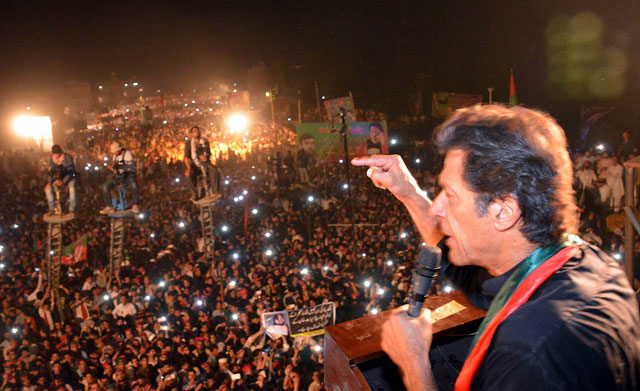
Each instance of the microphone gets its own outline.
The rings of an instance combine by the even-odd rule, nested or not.
[[[412,277],[412,283],[408,314],[411,317],[418,317],[434,277],[436,277],[440,267],[441,256],[442,256],[440,248],[429,245],[422,249],[416,261],[416,265]]]

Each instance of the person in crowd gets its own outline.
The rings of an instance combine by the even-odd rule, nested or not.
[[[220,174],[218,169],[211,161],[211,150],[209,142],[206,138],[201,136],[199,126],[195,126],[190,129],[189,138],[185,141],[184,154],[185,176],[189,179],[188,186],[194,200],[200,199],[203,195],[198,193],[198,179],[206,172],[209,187],[214,196],[220,197]]]
[[[610,205],[614,212],[618,213],[622,206],[622,202],[625,192],[623,180],[624,170],[623,166],[621,165],[617,156],[613,156],[610,158],[611,164],[602,174],[611,190],[611,200]]]
[[[457,111],[437,130],[436,141],[446,157],[438,180],[443,189],[433,201],[427,198],[398,155],[353,159],[354,165],[369,166],[367,174],[376,186],[387,189],[404,204],[425,241],[435,245],[445,236],[449,254],[443,261],[443,273],[472,297],[479,294],[492,296],[488,311],[471,346],[471,351],[456,381],[456,389],[615,389],[634,390],[640,387],[640,319],[636,298],[624,273],[614,260],[597,248],[581,242],[576,236],[578,216],[572,190],[573,172],[563,131],[549,115],[531,109],[479,105]],[[403,306],[395,310],[383,326],[381,347],[401,369],[405,386],[411,391],[436,389],[428,353],[431,345],[431,326],[427,315],[411,319]],[[473,290],[482,279],[482,291]]]
[[[622,133],[622,139],[618,147],[618,154],[621,158],[626,159],[631,155],[635,155],[638,151],[635,142],[630,138],[630,134],[627,130]]]
[[[100,212],[102,214],[108,214],[116,212],[112,202],[111,190],[116,186],[120,185],[124,186],[124,189],[129,188],[131,191],[131,210],[135,213],[139,213],[139,200],[138,185],[136,177],[136,166],[133,153],[129,150],[121,146],[119,142],[114,142],[110,145],[111,161],[110,167],[113,172],[108,175],[106,180],[102,185],[102,189],[105,206]]]
[[[44,188],[48,206],[48,211],[46,215],[61,214],[63,210],[56,210],[56,203],[54,193],[60,191],[63,186],[67,186],[69,194],[69,213],[74,213],[76,209],[77,198],[76,193],[76,173],[74,161],[71,155],[64,153],[60,145],[54,144],[51,150],[51,156],[49,160],[49,166],[48,183]]]

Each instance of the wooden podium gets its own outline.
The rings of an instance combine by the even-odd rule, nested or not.
[[[380,341],[381,327],[389,315],[389,310],[376,315],[372,315],[335,325],[325,329],[325,362],[324,366],[325,382],[329,391],[373,391],[363,374],[362,366],[388,366],[392,364],[380,347]],[[470,332],[475,331],[486,311],[471,305],[464,294],[459,291],[444,295],[428,297],[423,306],[433,311],[453,301],[465,308],[437,321],[433,325],[433,344],[449,335],[466,331]],[[385,369],[383,376],[395,378],[389,380],[389,384],[397,384],[392,389],[399,390],[402,383],[396,371]]]

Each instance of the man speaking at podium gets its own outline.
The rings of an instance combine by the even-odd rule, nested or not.
[[[405,205],[424,240],[435,245],[444,236],[449,258],[442,261],[442,273],[466,292],[472,302],[486,301],[490,305],[455,385],[458,390],[640,390],[640,323],[636,299],[623,271],[608,255],[576,238],[578,215],[572,189],[572,168],[563,131],[548,114],[526,108],[479,105],[457,111],[436,132],[436,142],[445,155],[444,166],[438,178],[442,190],[432,202],[419,187],[399,156],[375,156],[352,159],[355,166],[369,166],[367,174],[377,187],[388,189]],[[429,359],[432,332],[426,316],[410,318],[403,307],[394,311],[382,329],[382,348],[399,367],[408,391],[436,390]]]

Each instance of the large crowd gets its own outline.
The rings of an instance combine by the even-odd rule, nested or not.
[[[75,157],[79,197],[74,220],[64,224],[63,234],[65,245],[88,234],[88,258],[63,268],[58,301],[48,282],[46,257],[47,225],[41,218],[48,208],[43,190],[49,153],[21,150],[0,155],[1,228],[0,269],[1,390],[309,390],[323,390],[323,341],[321,337],[269,337],[260,321],[263,313],[333,302],[336,306],[336,322],[342,322],[406,303],[413,265],[422,243],[406,211],[388,193],[371,185],[363,171],[352,167],[351,184],[345,189],[345,162],[310,161],[307,178],[300,175],[295,133],[285,126],[277,126],[278,138],[268,122],[255,124],[245,133],[231,135],[224,131],[215,100],[204,96],[174,96],[161,103],[152,101],[124,104],[104,114],[86,130],[69,132],[62,148]],[[623,234],[619,219],[623,189],[620,163],[638,152],[626,135],[618,149],[575,154],[576,191],[582,210],[581,235],[619,258],[623,251]],[[108,146],[115,140],[133,152],[136,160],[140,195],[140,213],[126,220],[125,252],[119,275],[109,274],[110,218],[97,213],[103,207],[100,186],[105,178]],[[186,134],[196,124],[211,142],[214,159],[222,175],[222,197],[214,207],[215,258],[207,260],[198,207],[190,202],[182,160]],[[405,151],[405,160],[423,188],[432,196],[438,192],[436,177],[441,163],[427,141]],[[434,292],[451,289],[446,281],[436,281]]]

